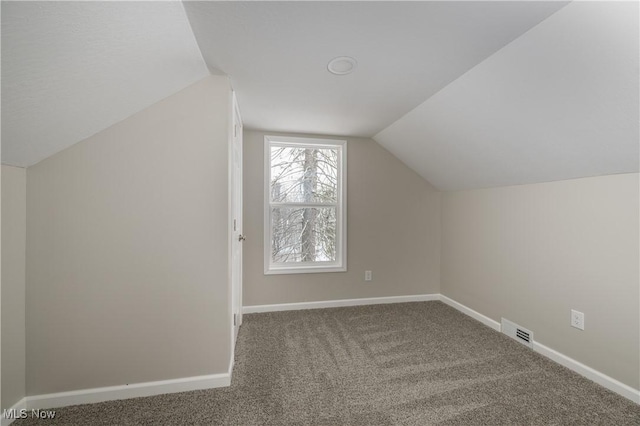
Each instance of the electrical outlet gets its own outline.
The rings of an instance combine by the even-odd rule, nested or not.
[[[584,317],[584,313],[571,309],[571,326],[577,328],[581,330],[584,330],[584,325],[585,321]]]
[[[372,281],[372,271],[368,270],[366,270],[365,273],[365,281]]]

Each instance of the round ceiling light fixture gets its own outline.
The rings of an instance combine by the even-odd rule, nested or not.
[[[336,75],[345,75],[350,73],[354,71],[357,66],[357,62],[354,58],[346,56],[341,56],[333,59],[329,62],[327,67],[328,71]]]

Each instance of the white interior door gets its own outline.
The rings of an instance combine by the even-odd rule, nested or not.
[[[243,243],[245,237],[243,233],[243,217],[242,213],[243,205],[243,189],[242,174],[243,170],[242,143],[242,124],[234,92],[233,98],[232,115],[232,158],[231,187],[232,191],[231,198],[231,204],[232,224],[233,228],[232,233],[232,266],[231,276],[232,285],[231,298],[233,329],[232,336],[234,348],[239,328],[242,322],[242,265]]]

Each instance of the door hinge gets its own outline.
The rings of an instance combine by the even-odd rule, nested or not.
[[[236,223],[236,219],[234,219],[233,224],[233,230],[236,231],[236,225],[237,227]]]
[[[236,326],[237,324],[237,314],[234,314],[233,317],[233,325]]]

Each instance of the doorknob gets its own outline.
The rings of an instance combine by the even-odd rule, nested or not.
[[[242,241],[246,240],[246,236],[245,236],[241,234],[238,237],[238,241]]]

